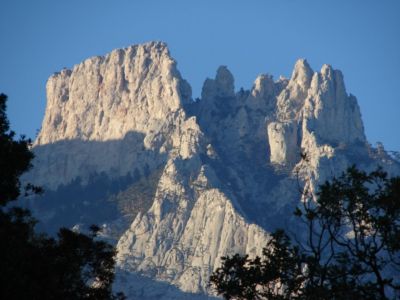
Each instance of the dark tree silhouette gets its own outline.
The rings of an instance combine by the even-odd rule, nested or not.
[[[115,250],[111,245],[96,239],[97,228],[92,226],[90,235],[86,235],[63,228],[59,230],[57,239],[36,233],[34,229],[36,222],[28,210],[16,207],[7,207],[8,203],[18,198],[21,193],[21,185],[19,177],[30,168],[33,155],[29,148],[31,141],[22,137],[15,141],[15,133],[10,129],[6,114],[6,102],[7,98],[4,94],[0,94],[0,238],[1,242],[0,251],[0,299],[124,299],[122,294],[113,295],[111,287],[114,277],[114,260]],[[25,193],[40,193],[41,189],[32,185],[28,185],[24,189]]]
[[[272,234],[271,239],[263,250],[263,258],[257,257],[254,259],[249,259],[247,255],[243,256],[236,254],[231,257],[222,257],[222,267],[218,268],[212,275],[210,279],[211,283],[215,286],[218,294],[223,295],[225,299],[285,299],[290,295],[297,292],[304,281],[304,277],[302,273],[303,259],[298,247],[292,246],[289,238],[282,230],[278,230]]]
[[[210,279],[218,294],[222,295],[227,299],[388,299],[400,297],[400,177],[388,178],[386,173],[379,169],[369,174],[352,167],[340,177],[321,185],[315,202],[310,196],[295,212],[304,226],[303,236],[297,237],[292,241],[281,229],[271,235],[271,239],[263,250],[263,256],[250,259],[246,256],[223,257],[222,266],[215,271]]]
[[[31,162],[33,155],[29,148],[30,140],[23,137],[15,141],[15,133],[10,130],[8,120],[6,114],[6,106],[7,96],[3,94],[0,94],[0,171],[0,206],[4,205],[10,201],[14,200],[20,195],[20,184],[19,177],[31,167]]]

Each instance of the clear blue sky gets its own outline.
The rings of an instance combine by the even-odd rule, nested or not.
[[[25,0],[0,0],[0,91],[9,95],[9,116],[14,130],[32,137],[41,124],[45,108],[45,82],[51,74],[65,67],[69,68],[91,56],[105,54],[113,49],[153,40],[162,40],[167,42],[182,74],[192,84],[194,97],[198,97],[205,77],[213,77],[218,66],[227,65],[235,76],[236,88],[250,88],[257,75],[261,73],[271,73],[276,79],[280,75],[289,76],[297,58],[307,58],[314,70],[318,70],[325,62],[343,71],[348,92],[357,96],[362,113],[367,136],[370,142],[382,141],[388,150],[400,150],[400,0],[357,0],[240,0],[181,0],[128,0],[124,1],[88,0]]]

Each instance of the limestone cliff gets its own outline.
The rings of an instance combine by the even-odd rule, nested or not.
[[[172,142],[166,139],[174,129],[175,125],[186,119],[181,106],[191,100],[191,88],[181,77],[176,67],[176,63],[171,57],[165,43],[155,42],[116,50],[103,57],[93,57],[77,65],[71,70],[64,70],[51,76],[47,83],[47,108],[40,133],[34,145],[39,165],[45,164],[47,168],[34,170],[38,183],[55,188],[59,185],[68,183],[78,176],[86,180],[91,173],[104,172],[114,177],[123,176],[135,169],[142,169],[146,165],[151,169],[156,168],[162,161]],[[106,143],[113,145],[105,148],[97,145]],[[148,151],[153,155],[141,155]],[[81,142],[71,144],[71,142],[76,140]]]
[[[34,145],[35,167],[26,179],[46,187],[52,198],[68,195],[56,206],[35,208],[37,215],[46,223],[65,215],[68,207],[77,215],[69,220],[69,225],[88,222],[84,215],[96,211],[91,221],[102,225],[104,238],[114,239],[117,246],[117,285],[130,297],[144,299],[179,299],[206,298],[209,292],[208,279],[212,271],[219,266],[221,256],[236,253],[259,254],[268,237],[268,230],[290,225],[293,209],[300,199],[299,184],[315,190],[320,182],[337,174],[354,162],[363,168],[372,168],[378,163],[394,172],[399,172],[399,165],[388,156],[376,156],[366,140],[357,99],[346,92],[341,72],[325,64],[319,72],[314,72],[305,59],[298,60],[290,79],[281,78],[276,81],[268,74],[258,75],[251,90],[235,91],[233,76],[225,65],[219,68],[214,79],[205,80],[200,101],[192,101],[190,86],[181,76],[164,42],[153,42],[112,51],[103,57],[91,58],[69,70],[64,70],[50,77],[47,84],[47,107],[41,131]],[[105,215],[103,210],[116,209],[116,213]],[[68,200],[74,190],[76,199]]]

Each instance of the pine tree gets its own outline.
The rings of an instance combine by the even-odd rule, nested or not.
[[[97,228],[93,226],[91,235],[86,235],[63,228],[59,230],[57,238],[51,238],[43,234],[36,233],[34,229],[36,221],[31,215],[29,211],[15,206],[6,206],[11,202],[17,199],[21,194],[40,193],[42,189],[29,184],[21,188],[20,176],[31,168],[33,154],[30,149],[30,140],[23,138],[15,140],[15,133],[10,128],[6,113],[6,106],[7,96],[0,94],[0,238],[1,242],[0,253],[0,299],[123,299],[123,294],[113,295],[112,290],[112,284],[114,277],[114,259],[115,251],[112,246],[96,238]]]

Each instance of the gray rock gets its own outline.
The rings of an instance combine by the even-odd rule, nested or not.
[[[234,91],[234,77],[224,65],[217,70],[216,77],[205,81],[201,100],[192,102],[190,85],[181,77],[165,43],[153,42],[113,51],[102,57],[91,58],[69,70],[64,70],[50,77],[47,84],[47,107],[41,131],[34,145],[35,154],[34,169],[26,176],[27,180],[54,190],[80,177],[83,187],[92,174],[103,174],[114,179],[131,174],[143,178],[156,178],[152,205],[141,207],[130,226],[117,239],[117,273],[116,288],[123,289],[128,296],[144,299],[158,299],[165,293],[164,299],[189,299],[196,293],[198,298],[207,298],[209,276],[221,263],[220,257],[238,252],[258,255],[268,239],[268,231],[290,222],[293,207],[302,199],[297,185],[315,192],[319,183],[339,173],[354,162],[367,169],[380,164],[395,173],[399,171],[398,163],[388,156],[376,154],[366,142],[360,111],[355,97],[346,93],[342,73],[325,64],[319,72],[313,72],[305,59],[298,60],[290,79],[281,78],[275,82],[271,75],[259,75],[251,90]],[[162,175],[146,177],[156,170]]]

